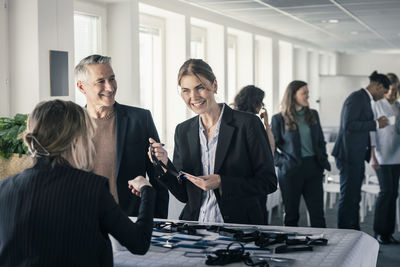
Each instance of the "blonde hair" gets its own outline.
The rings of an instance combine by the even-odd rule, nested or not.
[[[92,170],[95,156],[95,149],[92,139],[95,133],[96,126],[94,122],[90,117],[85,109],[70,101],[54,100],[39,103],[28,117],[26,131],[24,135],[24,141],[30,151],[34,157],[46,157],[51,161],[53,165],[58,164],[64,165],[68,163],[74,167],[88,171]]]

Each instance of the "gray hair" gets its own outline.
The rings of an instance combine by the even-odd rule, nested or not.
[[[85,81],[88,77],[89,73],[88,72],[87,66],[89,65],[96,64],[111,64],[111,57],[109,57],[95,54],[84,58],[79,63],[75,68],[74,72],[76,81]]]

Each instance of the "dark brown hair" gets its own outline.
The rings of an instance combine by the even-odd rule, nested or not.
[[[257,87],[253,85],[250,85],[243,87],[235,97],[233,105],[234,105],[234,109],[251,113],[255,114],[257,113],[257,109],[263,104],[263,100],[265,95],[264,91]]]
[[[296,113],[295,105],[296,103],[295,96],[298,90],[302,87],[307,85],[305,81],[293,80],[287,87],[281,103],[281,113],[284,119],[285,123],[285,130],[296,130],[298,121]],[[305,120],[308,125],[312,125],[317,123],[316,119],[313,114],[309,107],[304,107],[305,113],[304,111]]]

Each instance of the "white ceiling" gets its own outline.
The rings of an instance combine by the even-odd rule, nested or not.
[[[380,51],[385,52],[400,52],[400,0],[224,0],[180,0],[184,2],[196,5],[242,21],[290,37],[307,41],[327,49],[351,53]],[[330,23],[329,20],[338,20],[338,23]]]

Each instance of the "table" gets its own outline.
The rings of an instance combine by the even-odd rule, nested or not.
[[[328,246],[314,246],[314,251],[310,252],[296,252],[280,254],[270,254],[270,256],[284,258],[295,259],[290,265],[283,266],[318,266],[322,267],[335,266],[346,266],[350,267],[361,266],[376,266],[379,247],[378,242],[373,238],[367,234],[360,231],[351,230],[312,228],[272,226],[256,226],[263,230],[276,230],[288,232],[296,232],[300,234],[323,234],[328,240]],[[116,240],[112,238],[114,261],[114,266],[118,267],[133,266],[143,266],[147,267],[152,266],[205,266],[205,258],[193,258],[185,257],[183,251],[178,251],[173,249],[166,252],[159,252],[159,248],[151,246],[146,255],[142,256],[132,254],[119,244]],[[234,263],[226,266],[245,266],[245,263]],[[222,224],[227,227],[239,225],[227,224]],[[183,222],[175,220],[168,220],[166,221]]]

